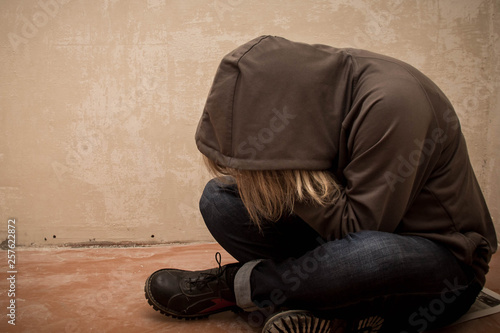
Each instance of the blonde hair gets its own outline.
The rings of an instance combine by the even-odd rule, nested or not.
[[[338,198],[340,191],[340,187],[331,172],[320,170],[244,170],[224,167],[204,156],[205,163],[210,172],[217,177],[230,176],[236,184],[242,201],[252,221],[260,228],[262,220],[276,221],[285,215],[292,214],[295,202],[304,202],[324,206]]]

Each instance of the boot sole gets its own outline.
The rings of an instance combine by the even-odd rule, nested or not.
[[[174,312],[173,312],[157,302],[154,298],[151,291],[151,282],[153,274],[148,277],[146,281],[144,289],[145,294],[145,298],[147,299],[149,305],[153,307],[154,310],[159,312],[163,315],[177,319],[182,320],[195,320],[208,318],[211,315],[223,312],[230,311],[237,313],[241,312],[241,309],[237,307],[230,307],[224,308],[211,312],[203,314],[186,315]]]
[[[296,310],[289,310],[276,315],[269,320],[264,326],[262,333],[362,333],[378,333],[385,320],[378,316],[372,316],[364,319],[348,322],[342,319],[325,319],[317,317],[308,311]]]
[[[342,320],[332,319],[320,319],[307,312],[298,310],[289,310],[276,315],[269,320],[265,325],[261,333],[341,333],[348,332],[345,330],[346,322]]]

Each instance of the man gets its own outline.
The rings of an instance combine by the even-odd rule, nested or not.
[[[208,183],[200,201],[201,212],[212,235],[239,263],[222,266],[211,270],[191,272],[172,269],[156,271],[146,281],[146,296],[152,306],[165,314],[180,318],[198,318],[229,309],[259,310],[264,314],[276,313],[267,320],[262,332],[399,332],[422,331],[450,324],[467,311],[484,284],[490,258],[497,248],[495,231],[482,194],[473,172],[457,116],[445,95],[431,80],[406,63],[368,51],[298,43],[274,36],[263,36],[246,43],[224,57],[218,69],[196,133],[196,141],[210,168],[218,177]]]

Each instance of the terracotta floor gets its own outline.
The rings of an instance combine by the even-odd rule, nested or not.
[[[34,249],[18,249],[16,254],[17,270],[15,286],[16,312],[16,326],[7,324],[6,309],[11,298],[7,295],[9,288],[7,269],[6,250],[0,265],[2,273],[0,283],[0,332],[51,332],[60,333],[113,332],[199,332],[208,333],[215,332],[248,333],[259,332],[259,328],[251,327],[243,317],[232,313],[226,313],[215,315],[205,320],[186,322],[164,317],[150,307],[145,300],[143,292],[144,281],[155,270],[167,267],[177,267],[187,269],[199,269],[215,267],[214,252],[221,251],[224,264],[235,261],[216,244],[198,244],[157,247],[128,248]],[[439,331],[448,333],[481,332],[500,332],[500,313]],[[500,294],[500,257],[494,257],[487,287]]]

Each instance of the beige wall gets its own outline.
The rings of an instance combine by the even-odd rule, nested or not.
[[[500,62],[500,3],[496,0],[355,1],[251,0],[71,0],[30,0],[16,1],[0,0],[0,224],[0,237],[5,240],[7,218],[17,217],[17,242],[23,245],[42,245],[85,242],[178,242],[211,240],[198,211],[198,199],[208,176],[204,171],[192,137],[220,57],[239,45],[261,34],[279,35],[297,41],[363,48],[397,57],[414,65],[436,81],[453,102],[461,119],[474,167],[499,230],[500,150],[500,90],[499,86]]]

